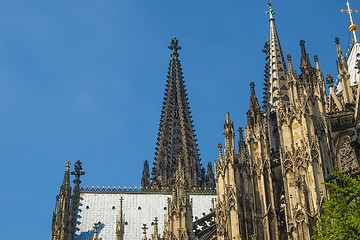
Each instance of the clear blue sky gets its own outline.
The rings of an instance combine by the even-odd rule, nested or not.
[[[245,125],[249,99],[249,82],[255,81],[257,94],[261,102],[265,57],[261,51],[269,35],[269,17],[265,14],[267,1],[207,0],[183,1],[153,0],[1,0],[0,5],[0,111],[1,115],[0,134],[0,178],[3,190],[0,200],[0,213],[1,239],[50,239],[52,213],[62,180],[66,161],[82,160],[85,173],[82,186],[139,186],[144,159],[153,161],[168,66],[171,52],[167,48],[172,37],[176,36],[183,49],[180,53],[203,165],[217,158],[217,143],[223,141],[222,130],[225,113],[229,111],[236,128]],[[294,64],[298,68],[300,55],[299,40],[304,39],[311,58],[317,53],[323,74],[331,73],[336,76],[336,52],[334,38],[339,36],[344,51],[350,42],[350,35],[347,30],[349,17],[339,9],[346,8],[346,0],[305,0],[299,1],[273,0],[276,24],[284,54],[292,53]],[[360,2],[352,0],[352,8],[360,10]],[[360,24],[360,14],[354,16],[355,21]]]

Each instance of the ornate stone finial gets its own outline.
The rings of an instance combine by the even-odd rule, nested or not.
[[[65,189],[70,187],[70,165],[71,165],[70,161],[67,161],[66,164],[65,172],[63,182],[63,186],[61,186]]]
[[[158,227],[158,221],[159,221],[157,217],[155,217],[154,220],[154,233],[152,238],[158,239],[159,238]]]
[[[289,54],[287,54],[287,58],[289,69],[289,73],[293,73],[293,68],[291,55]]]
[[[238,132],[239,132],[240,140],[243,140],[243,128],[241,127],[239,127]]]
[[[270,10],[265,13],[268,14],[270,18],[270,20],[275,20],[273,16],[274,15],[277,13],[273,11],[272,6],[272,2],[271,1],[268,3],[269,9]]]
[[[328,84],[331,88],[333,84],[333,76],[332,78],[331,74],[327,74],[326,81],[327,85]]]
[[[143,234],[147,235],[146,234],[146,231],[148,228],[147,229],[146,224],[143,224],[142,231],[143,229]]]
[[[349,31],[353,33],[354,37],[354,41],[357,42],[358,42],[356,32],[358,30],[358,26],[356,24],[355,25],[352,17],[352,13],[357,13],[360,11],[356,10],[352,10],[350,7],[350,2],[349,4],[348,0],[346,4],[348,8],[347,10],[339,10],[342,12],[347,12],[349,14],[350,20],[351,25],[349,27]]]
[[[98,223],[94,223],[94,228],[93,226],[94,230],[94,235],[92,239],[89,238],[89,240],[101,240],[101,238],[98,238],[98,230],[100,224],[101,224],[100,220]]]
[[[315,62],[318,62],[318,56],[316,54],[314,57]]]
[[[228,111],[226,114],[226,122],[229,123],[230,123],[230,115]]]
[[[178,44],[178,39],[177,41],[176,37],[173,37],[171,42],[171,46],[167,47],[172,50],[173,54],[175,53],[176,54],[178,50],[181,50],[181,48]]]
[[[95,232],[96,234],[99,227],[100,223],[101,224],[99,221],[98,223],[94,223],[94,227],[93,227]]]
[[[148,229],[146,226],[146,224],[143,224],[142,231],[143,229],[143,235],[142,240],[147,240],[146,234],[146,230]]]
[[[301,47],[305,47],[305,42],[302,38],[302,41],[301,39],[299,44]]]
[[[79,160],[75,163],[74,168],[75,166],[75,171],[71,172],[72,175],[75,175],[75,178],[74,183],[78,182],[79,185],[81,183],[80,178],[80,176],[85,174],[86,173],[81,171],[82,169],[82,162]]]
[[[255,85],[254,82],[252,82],[250,83],[251,91],[251,96],[255,96],[255,88],[254,90]]]
[[[292,61],[292,59],[290,58],[292,58],[291,55],[292,54],[287,54],[287,59],[290,64]]]
[[[338,44],[340,43],[340,40],[337,36],[335,39],[335,43]]]

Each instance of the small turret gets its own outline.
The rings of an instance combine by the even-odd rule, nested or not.
[[[300,68],[302,73],[300,79],[305,81],[306,80],[310,80],[309,77],[313,68],[312,69],[311,63],[309,59],[309,56],[306,51],[305,45],[305,41],[303,40],[301,40],[299,44],[301,48],[301,61]]]
[[[71,200],[70,222],[69,229],[69,233],[72,237],[73,236],[75,232],[76,220],[78,207],[80,199],[80,184],[81,182],[80,177],[86,173],[82,171],[82,164],[80,160],[79,160],[74,164],[75,171],[71,172],[72,173],[70,174],[75,176],[73,193]]]
[[[338,58],[337,64],[338,68],[338,74],[339,84],[337,90],[337,91],[342,92],[344,103],[345,105],[350,103],[354,103],[354,98],[353,93],[351,89],[350,82],[350,76],[347,64],[345,62],[342,52],[339,38],[336,38],[335,40]]]
[[[248,112],[247,111],[248,121],[248,126],[252,126],[258,123],[260,123],[261,119],[260,110],[260,106],[259,106],[257,98],[255,94],[255,88],[254,90],[255,85],[252,81],[250,84],[251,89],[250,104],[250,108]]]
[[[60,189],[60,194],[57,196],[56,207],[55,211],[53,215],[52,234],[52,240],[67,240],[67,239],[71,233],[69,232],[70,212],[71,189],[70,184],[70,161],[67,161],[66,166],[63,183]]]
[[[247,157],[246,146],[243,135],[243,130],[240,126],[239,128],[239,157],[240,159],[238,160],[242,163],[246,162],[247,161]]]
[[[142,178],[141,185],[142,189],[144,189],[150,187],[150,177],[149,164],[147,160],[145,160],[144,164],[144,168],[142,174]]]
[[[208,188],[215,189],[215,179],[211,163],[209,162],[207,166],[206,184],[207,189]]]
[[[225,138],[225,155],[231,154],[235,153],[234,136],[235,138],[234,125],[234,124],[230,119],[229,111],[228,113],[227,111],[226,118],[224,125],[224,130],[223,134]]]

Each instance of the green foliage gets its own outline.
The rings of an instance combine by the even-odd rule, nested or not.
[[[313,236],[313,239],[322,240],[336,239],[337,240],[360,240],[360,175],[358,178],[354,178],[341,172],[335,172],[334,175],[341,184],[339,186],[332,183],[325,183],[330,191],[329,198],[323,205],[324,212],[317,223],[317,225],[314,229],[317,233],[317,235]]]

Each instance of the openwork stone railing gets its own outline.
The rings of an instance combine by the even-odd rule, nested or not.
[[[86,186],[88,187],[81,187],[80,191],[82,192],[80,193],[124,193],[145,194],[171,194],[172,192],[170,188],[161,188],[163,189],[155,188],[141,188],[133,187],[135,188],[129,187],[109,187],[111,186],[106,187],[104,186],[100,187],[98,186],[94,187],[94,186],[90,187]],[[189,194],[207,194],[212,195],[216,194],[216,189],[210,188],[194,188],[190,189],[186,189]]]

